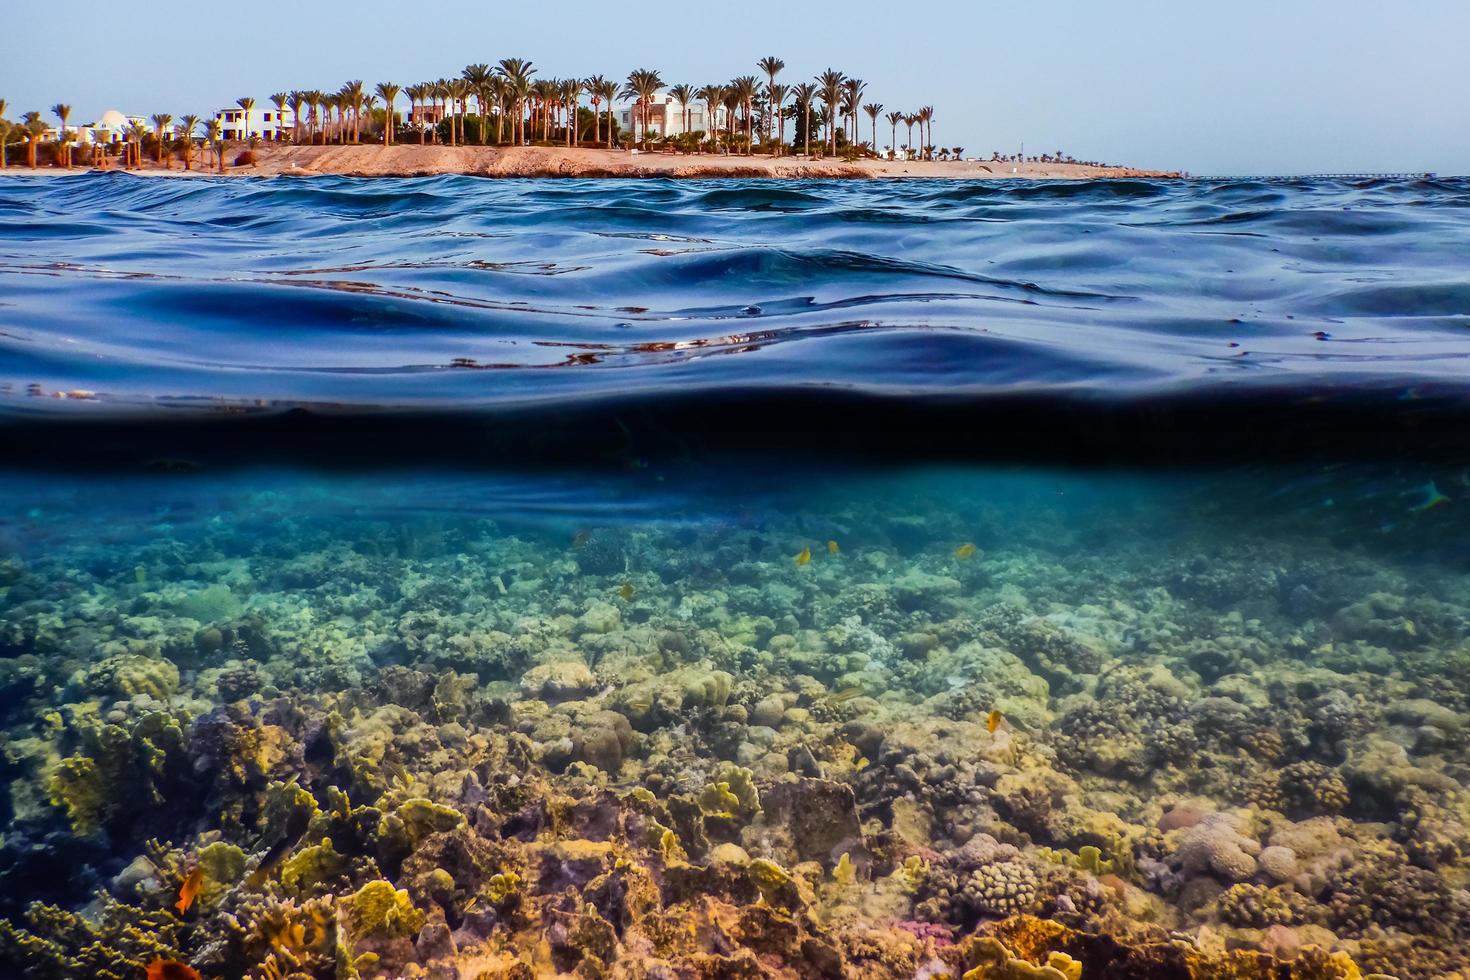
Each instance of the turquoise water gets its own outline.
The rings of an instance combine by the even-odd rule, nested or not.
[[[7,180],[0,193],[0,893],[0,974],[57,977],[333,977],[1007,976],[980,935],[1035,964],[1065,953],[1089,976],[1352,976],[1344,962],[1399,977],[1463,975],[1470,939],[1470,454],[1464,443],[1464,183],[811,184],[408,181],[151,181],[112,176]]]

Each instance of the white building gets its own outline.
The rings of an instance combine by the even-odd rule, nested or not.
[[[642,135],[645,122],[650,136],[676,136],[685,132],[685,106],[667,95],[659,94],[654,97],[652,103],[645,107],[626,106],[620,111],[619,121],[621,131],[631,133],[636,119],[638,134]],[[696,101],[688,105],[688,132],[709,132],[709,127],[706,117],[706,107],[703,102]]]
[[[66,128],[74,144],[111,144],[120,142],[126,138],[126,133],[133,121],[142,121],[146,127],[147,122],[138,117],[129,117],[116,110],[108,110],[96,121],[78,125],[70,123]],[[44,140],[57,140],[61,134],[59,125],[46,130]]]
[[[245,141],[251,136],[258,136],[265,141],[275,141],[290,137],[294,126],[294,115],[289,108],[278,113],[273,103],[268,103],[263,107],[256,104],[248,114],[238,106],[221,109],[213,117],[220,122],[224,139],[228,141]]]

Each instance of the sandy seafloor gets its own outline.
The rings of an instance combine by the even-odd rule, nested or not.
[[[457,479],[227,476],[126,484],[9,480],[0,540],[0,974],[33,977],[253,977],[1078,977],[1465,977],[1470,970],[1470,684],[1470,576],[1452,546],[1431,554],[1408,539],[1452,508],[1408,487],[1362,518],[1344,512],[1347,495],[1274,496],[1284,477],[1258,488],[1270,507],[1223,509],[1242,495],[1211,476],[1176,481],[1079,473],[878,475],[843,485],[795,476],[778,497],[616,497],[578,482],[516,493]]]

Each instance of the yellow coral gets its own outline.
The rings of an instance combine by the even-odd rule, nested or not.
[[[979,964],[964,974],[961,980],[1080,980],[1083,965],[1064,953],[1052,952],[1047,955],[1047,962],[1043,965],[1036,965],[1016,956],[1000,941],[991,937],[985,937],[978,940],[972,952],[980,960]]]
[[[855,878],[855,870],[848,852],[843,852],[833,871],[833,877],[837,884],[845,887],[851,885]]]
[[[62,760],[47,781],[46,787],[50,801],[53,805],[64,808],[75,834],[86,837],[99,828],[107,800],[99,771],[95,760],[84,756],[73,756]]]
[[[778,864],[766,859],[755,859],[748,865],[747,874],[760,893],[764,902],[771,906],[790,910],[798,907],[801,903],[800,891],[796,882],[792,875]]]
[[[901,876],[902,887],[908,892],[916,892],[922,884],[930,869],[930,864],[916,855],[907,857],[897,873]]]
[[[491,903],[498,906],[519,895],[521,878],[514,871],[506,871],[493,875],[488,881],[488,896]]]
[[[379,879],[367,883],[348,899],[350,914],[354,925],[363,935],[408,936],[418,932],[424,921],[424,914],[414,907],[407,891],[394,888],[391,882]]]
[[[697,801],[705,816],[728,820],[747,820],[762,812],[760,798],[751,770],[726,762],[716,772],[713,780],[701,793]]]
[[[288,891],[298,895],[311,894],[319,884],[344,874],[348,869],[348,858],[335,851],[330,838],[323,838],[319,844],[305,848],[284,862],[281,869],[281,883]]]

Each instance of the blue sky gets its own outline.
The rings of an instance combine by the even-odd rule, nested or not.
[[[1220,5],[1158,0],[1004,0],[850,0],[840,3],[750,0],[727,5],[443,0],[414,4],[396,0],[257,0],[214,15],[197,0],[21,0],[6,11],[7,53],[0,65],[0,92],[11,118],[64,101],[89,120],[110,107],[134,114],[207,112],[247,94],[258,99],[289,88],[335,88],[348,78],[405,83],[457,73],[467,62],[528,57],[546,74],[624,76],[631,67],[657,67],[667,81],[702,84],[752,72],[759,56],[776,53],[789,64],[782,80],[800,81],[830,66],[868,80],[870,99],[898,109],[935,105],[935,141],[974,152],[1063,150],[1084,158],[1218,174],[1425,170],[1470,174],[1470,128],[1464,46],[1470,35],[1470,3],[1465,0],[1234,0]]]

